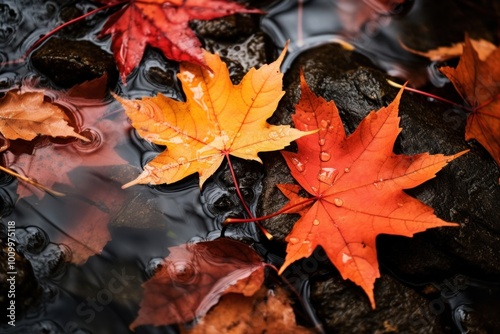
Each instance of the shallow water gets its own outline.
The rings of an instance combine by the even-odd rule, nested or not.
[[[208,183],[202,199],[197,177],[191,177],[174,185],[157,187],[137,186],[122,191],[121,185],[140,174],[140,167],[162,150],[137,137],[128,126],[112,125],[122,112],[119,104],[108,97],[103,104],[76,106],[70,101],[59,101],[79,126],[87,123],[86,115],[105,110],[103,119],[84,130],[92,134],[92,143],[88,144],[79,141],[58,139],[36,144],[34,154],[43,152],[45,145],[56,145],[58,150],[73,152],[77,156],[67,158],[87,160],[92,155],[98,157],[115,149],[125,164],[114,166],[107,162],[102,166],[83,166],[70,170],[67,184],[56,183],[52,189],[65,193],[64,198],[41,193],[19,199],[16,190],[18,183],[13,177],[1,175],[2,221],[15,221],[18,249],[30,262],[42,292],[37,304],[23,315],[19,306],[15,327],[2,326],[2,333],[126,333],[131,322],[135,319],[142,296],[140,285],[153,275],[156,267],[168,253],[168,247],[184,243],[220,237],[220,224],[229,213],[216,210],[233,203],[234,214],[242,212],[221,170]],[[64,2],[2,1],[0,5],[0,59],[6,62],[15,60],[22,56],[38,38],[60,22],[59,13]],[[183,99],[178,86],[166,87],[151,74],[153,69],[175,77],[177,67],[167,62],[155,52],[147,52],[144,62],[129,78],[127,85],[119,84],[115,91],[127,98],[155,95],[159,92],[174,98]],[[4,65],[0,71],[0,89],[6,91],[36,79],[36,87],[56,88],[51,82],[39,75],[29,62]],[[87,247],[90,254],[100,251],[91,244],[107,231],[111,234],[100,254],[91,256],[80,265],[69,263]],[[249,225],[228,229],[225,235],[255,236],[255,229]],[[248,181],[249,196],[254,210],[259,189],[259,178]],[[175,331],[168,327],[140,327],[135,333],[170,333]],[[85,232],[86,220],[99,219],[104,226],[92,234]],[[92,33],[99,30],[99,24],[84,37],[105,48],[110,40],[98,40]],[[80,7],[94,9],[89,4]],[[222,205],[226,198],[231,203]],[[107,144],[118,144],[113,148]],[[57,94],[48,95],[57,98]]]
[[[18,200],[16,193],[17,181],[3,174],[0,179],[1,215],[3,221],[15,221],[19,251],[29,260],[42,291],[39,302],[16,322],[16,328],[0,327],[6,333],[125,333],[136,316],[141,296],[140,285],[154,273],[155,268],[168,253],[167,247],[187,242],[211,239],[220,236],[220,225],[226,217],[239,215],[243,212],[226,169],[220,169],[206,185],[201,196],[197,177],[191,177],[174,185],[157,187],[136,186],[123,191],[120,186],[138,175],[142,166],[162,149],[149,144],[136,136],[129,128],[117,126],[102,130],[96,127],[89,129],[96,136],[91,147],[73,141],[58,143],[62,147],[75,146],[80,153],[100,151],[107,141],[102,138],[107,135],[120,139],[114,148],[127,164],[119,166],[83,166],[70,171],[69,185],[55,184],[53,189],[67,193],[66,197],[55,197],[46,193],[42,198],[31,196]],[[262,23],[263,28],[280,48],[290,38],[289,54],[283,66],[285,70],[299,53],[316,45],[337,40],[348,41],[392,75],[421,82],[429,80],[439,86],[441,77],[433,72],[434,65],[404,51],[397,41],[400,18],[417,16],[419,4],[409,4],[400,11],[377,16],[364,26],[361,34],[354,34],[339,17],[339,2],[329,0],[301,1],[283,1],[269,10]],[[0,1],[0,61],[12,61],[22,56],[39,37],[60,23],[59,14],[64,1]],[[148,51],[141,65],[128,79],[128,85],[118,84],[114,91],[126,98],[152,96],[160,92],[172,98],[183,99],[179,85],[167,86],[151,73],[159,71],[174,79],[178,67],[153,51]],[[88,212],[95,212],[88,219],[100,218],[109,230],[110,238],[99,255],[94,255],[80,265],[70,263],[75,247],[89,247],[79,230]],[[0,90],[5,91],[36,78],[40,87],[57,88],[35,70],[30,62],[6,65],[0,69]],[[261,170],[241,179],[242,191],[254,211],[261,189]],[[109,49],[109,39],[99,40],[95,36],[106,16],[101,14],[87,24],[92,27],[80,39],[89,40],[105,49]],[[229,227],[224,235],[257,240],[256,228],[252,225]],[[108,97],[105,103],[105,120],[115,121],[121,107]],[[136,333],[173,333],[173,327],[137,327]],[[66,107],[80,125],[84,123],[86,110],[76,109],[69,104]],[[308,282],[306,277],[295,285],[305,296],[308,292]],[[270,262],[279,264],[282,259],[278,254],[265,254]],[[78,4],[84,10],[96,8],[90,4]],[[307,303],[305,309],[313,319],[314,313]],[[464,310],[456,307],[452,310],[457,314]],[[261,254],[269,251],[261,244]]]

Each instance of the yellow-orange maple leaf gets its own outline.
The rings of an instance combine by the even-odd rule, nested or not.
[[[13,91],[7,93],[0,101],[0,131],[5,138],[14,140],[17,139],[31,140],[39,135],[46,135],[54,137],[65,137],[69,136],[78,138],[85,141],[90,141],[86,138],[76,133],[72,127],[68,125],[66,116],[63,110],[57,106],[48,102],[44,101],[44,94],[40,92],[29,92],[21,94]]]
[[[134,127],[142,137],[156,144],[167,146],[167,150],[161,153],[144,167],[144,172],[135,180],[123,186],[127,187],[136,184],[159,184],[176,182],[189,175],[198,172],[200,177],[200,186],[217,170],[225,156],[233,155],[240,158],[261,161],[257,154],[258,152],[279,150],[287,146],[290,142],[312,132],[303,132],[287,126],[274,126],[267,123],[266,119],[272,115],[284,93],[282,89],[282,74],[279,68],[285,54],[286,48],[277,60],[258,69],[252,68],[237,86],[232,84],[227,67],[218,56],[204,51],[205,60],[211,71],[201,66],[182,62],[178,76],[186,96],[186,102],[177,101],[159,94],[153,98],[146,97],[141,100],[131,101],[116,97],[123,105]]]
[[[302,75],[301,80],[302,95],[293,118],[296,129],[320,129],[316,134],[298,139],[298,153],[282,152],[295,180],[313,197],[306,199],[299,196],[300,186],[288,184],[278,186],[291,201],[286,205],[301,216],[287,237],[287,255],[280,273],[296,260],[310,256],[317,246],[322,246],[331,262],[336,266],[344,279],[349,279],[363,288],[375,308],[375,303],[373,291],[375,280],[380,276],[376,251],[376,238],[378,234],[390,234],[410,236],[430,228],[442,226],[457,226],[435,217],[433,209],[402,191],[421,184],[432,177],[450,161],[464,153],[447,156],[424,153],[411,156],[393,154],[392,148],[400,130],[399,126],[398,107],[403,89],[390,105],[368,114],[351,135],[347,138],[335,104],[318,97],[311,92]]]

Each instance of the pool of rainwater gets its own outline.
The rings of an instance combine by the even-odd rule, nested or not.
[[[101,142],[108,136],[120,138],[113,150],[127,163],[116,166],[80,166],[69,171],[67,184],[55,184],[53,189],[67,194],[64,198],[51,195],[17,197],[18,180],[2,174],[0,194],[3,237],[9,220],[15,222],[17,249],[29,262],[37,283],[29,288],[35,295],[17,316],[15,327],[0,325],[3,333],[127,333],[129,324],[135,319],[142,296],[140,285],[153,275],[155,269],[168,253],[168,247],[188,242],[213,239],[220,236],[221,223],[228,215],[240,215],[242,211],[228,178],[226,168],[222,167],[200,192],[196,175],[169,186],[135,186],[122,191],[121,185],[138,175],[142,166],[161,150],[141,139],[128,126],[110,126],[105,133],[98,127],[92,129]],[[392,75],[442,85],[442,77],[436,73],[434,64],[403,51],[395,32],[401,19],[412,9],[413,3],[407,2],[407,7],[399,7],[392,16],[382,17],[375,26],[366,26],[361,37],[353,38],[338,14],[338,2],[325,0],[275,2],[262,21],[262,28],[273,40],[278,50],[291,38],[290,53],[282,68],[286,70],[296,56],[304,50],[320,44],[341,40],[350,42]],[[13,2],[0,0],[0,62],[8,62],[20,58],[44,34],[61,22],[60,13],[67,5],[65,1],[41,1],[25,0]],[[168,87],[151,77],[151,69],[155,68],[174,77],[178,69],[174,63],[167,61],[156,52],[147,51],[139,68],[127,79],[127,86],[119,82],[113,89],[116,93],[127,98],[138,98],[162,93],[176,99],[183,99],[179,86]],[[0,70],[0,88],[4,92],[24,84],[55,90],[60,89],[36,70],[28,58],[26,62],[4,65]],[[97,217],[87,213],[98,210],[110,234],[101,252],[77,264],[72,263],[73,247],[86,248],[90,239],[103,236],[82,231],[87,220]],[[109,51],[109,40],[95,37],[104,22],[105,12],[88,21],[86,33],[76,39],[89,41]],[[255,211],[261,186],[260,181],[262,170],[256,165],[255,172],[244,184],[251,209]],[[225,235],[257,242],[259,238],[256,227],[249,224],[228,229]],[[105,99],[103,120],[114,121],[122,111],[120,105],[108,95]],[[173,327],[140,326],[135,333],[176,333]],[[84,123],[86,110],[93,107],[72,108],[71,104],[63,104],[67,111]],[[84,12],[96,8],[95,4],[77,1],[75,7]],[[61,147],[71,145],[76,151],[80,149],[77,142],[62,142]],[[268,259],[280,262],[281,257],[267,253]],[[92,148],[93,152],[102,150],[101,143]],[[109,204],[116,197],[119,205]],[[410,15],[419,15],[416,9]]]

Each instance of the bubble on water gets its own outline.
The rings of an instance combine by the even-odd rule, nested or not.
[[[164,260],[162,258],[158,257],[159,258],[154,258],[150,259],[148,263],[145,268],[146,274],[147,274],[149,278],[153,276],[164,264]]]
[[[98,150],[102,146],[103,142],[103,137],[101,133],[96,129],[90,128],[85,128],[80,134],[90,140],[88,143],[82,140],[77,140],[72,144],[78,151],[88,153],[94,152]]]
[[[198,277],[196,269],[192,263],[185,261],[170,261],[166,263],[168,273],[170,277],[174,282],[182,284],[193,284],[197,277]]]
[[[28,252],[32,254],[38,254],[44,250],[48,245],[50,241],[47,235],[44,231],[39,228],[35,226],[28,226],[30,227],[16,229],[16,238],[18,243],[19,251],[24,253]]]

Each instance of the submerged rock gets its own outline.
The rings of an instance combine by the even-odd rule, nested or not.
[[[108,74],[108,85],[112,86],[117,82],[118,74],[112,55],[106,52],[96,45],[88,41],[78,41],[56,38],[51,38],[31,56],[31,62],[36,69],[60,87],[67,88],[71,87],[82,82],[98,78],[105,74]]]

